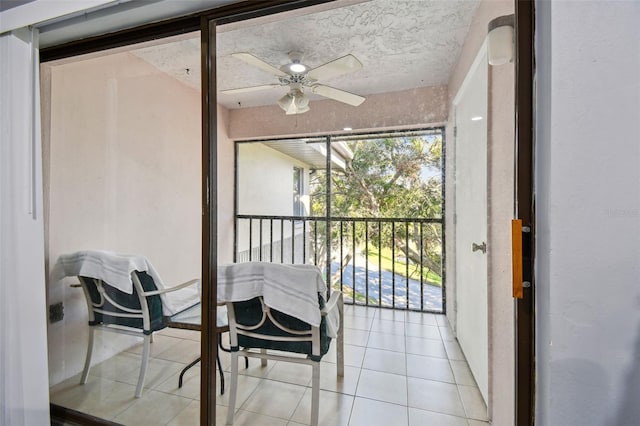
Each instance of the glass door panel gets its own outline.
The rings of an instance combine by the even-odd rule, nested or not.
[[[43,65],[43,143],[45,148],[46,250],[47,266],[52,276],[48,283],[48,303],[58,308],[49,325],[50,400],[54,404],[126,425],[199,423],[200,365],[187,370],[179,387],[180,372],[200,355],[200,331],[166,327],[163,318],[200,301],[202,199],[200,37],[198,32]],[[89,369],[84,369],[91,328],[99,328],[100,318],[96,310],[92,327],[88,303],[78,275],[102,280],[85,279],[94,308],[110,309],[99,305],[105,300],[124,306],[118,319],[103,315],[104,323],[126,324],[139,331],[144,321],[128,318],[140,307],[127,304],[138,278],[145,290],[168,289],[193,279],[194,283],[160,298],[161,309],[150,302],[152,339],[148,346],[148,360],[143,384],[140,380],[145,358],[144,332],[134,336],[100,329],[95,331]],[[131,273],[132,269],[147,271],[146,279]],[[118,289],[118,277],[126,288]],[[61,258],[67,262],[61,269]]]

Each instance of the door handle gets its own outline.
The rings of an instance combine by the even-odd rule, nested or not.
[[[530,288],[533,279],[530,264],[530,248],[531,228],[528,226],[523,226],[522,220],[513,218],[512,223],[512,292],[514,298],[521,299],[524,297],[524,288]]]
[[[523,266],[522,233],[522,220],[514,219],[512,221],[512,294],[514,298],[521,299],[523,298],[524,289],[523,282]]]
[[[472,243],[472,250],[473,252],[480,251],[484,254],[485,254],[487,249],[486,242],[482,242],[482,244]]]

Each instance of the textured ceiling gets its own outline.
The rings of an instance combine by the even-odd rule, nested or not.
[[[447,84],[450,73],[459,55],[463,41],[479,0],[452,1],[436,0],[373,0],[310,14],[255,24],[250,22],[243,26],[220,27],[217,36],[217,70],[219,90],[273,83],[277,82],[276,77],[230,56],[233,52],[249,52],[278,68],[289,62],[287,53],[293,50],[305,52],[303,63],[312,68],[350,53],[356,56],[363,64],[363,69],[321,83],[362,95],[398,91],[418,87]],[[137,56],[190,85],[199,89],[200,76],[199,71],[200,48],[199,35],[193,38],[141,49],[133,52]],[[228,108],[245,107],[274,104],[288,89],[284,87],[257,92],[231,95],[218,93],[218,102]]]

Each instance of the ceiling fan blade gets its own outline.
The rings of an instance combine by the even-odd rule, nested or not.
[[[232,94],[245,93],[275,88],[282,87],[282,85],[278,84],[265,84],[267,85],[262,85],[240,88],[222,90],[221,93],[228,94]]]
[[[311,87],[312,92],[319,95],[341,102],[354,106],[358,106],[364,102],[365,98],[361,96],[339,89],[328,86],[322,85],[315,85]]]
[[[350,54],[347,55],[322,65],[311,70],[307,73],[307,76],[315,80],[325,80],[347,73],[355,71],[363,67],[362,63],[354,56]]]
[[[260,69],[280,77],[286,76],[287,74],[275,67],[249,53],[242,52],[240,53],[234,53],[230,55]]]

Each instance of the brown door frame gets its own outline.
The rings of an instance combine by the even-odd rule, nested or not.
[[[42,49],[40,53],[41,63],[194,31],[201,30],[202,74],[202,201],[203,205],[202,228],[202,282],[203,296],[201,402],[201,425],[215,425],[216,372],[211,362],[217,356],[217,336],[214,332],[216,312],[217,225],[217,109],[210,107],[216,103],[215,64],[215,24],[232,22],[320,4],[333,0],[261,0],[242,2],[173,19]],[[516,178],[516,199],[515,216],[532,230],[528,244],[529,256],[524,262],[531,276],[531,287],[525,289],[524,298],[515,301],[516,329],[516,425],[532,425],[534,417],[534,383],[535,327],[533,265],[535,215],[533,193],[533,136],[534,2],[530,0],[514,0],[516,25],[516,151],[515,156]],[[53,405],[56,410],[66,409]]]
[[[535,232],[534,167],[534,137],[533,82],[535,62],[534,41],[534,21],[535,15],[534,0],[515,0],[516,75],[515,124],[516,139],[515,144],[515,218],[522,220],[523,225],[529,228],[529,232],[523,233],[523,270],[524,280],[530,283],[529,287],[524,288],[523,297],[515,300],[515,423],[518,426],[533,425],[535,413],[535,289],[534,273]]]
[[[201,345],[201,387],[200,424],[215,426],[216,416],[216,359],[218,352],[218,337],[215,333],[217,313],[217,150],[217,84],[216,61],[216,29],[217,25],[245,20],[325,3],[332,0],[298,0],[290,1],[266,0],[264,1],[246,1],[210,11],[201,15],[200,20],[201,39],[202,111],[202,168],[203,172],[202,189],[203,216],[202,221],[202,280],[203,284],[202,301],[202,325],[207,334]]]

